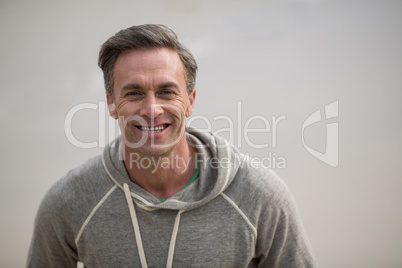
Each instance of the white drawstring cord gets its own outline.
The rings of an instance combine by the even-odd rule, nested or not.
[[[166,268],[170,268],[172,267],[174,252],[177,235],[180,221],[180,215],[185,211],[183,210],[179,210],[177,215],[176,216],[174,226],[170,243],[168,257],[167,264]]]
[[[143,268],[148,268],[147,264],[143,246],[140,231],[138,222],[135,210],[128,185],[126,184],[128,183],[124,183],[124,185],[123,185],[126,198],[130,213],[131,219],[133,225],[137,246],[141,264]]]
[[[130,213],[131,219],[133,225],[137,246],[141,264],[143,268],[148,268],[147,264],[144,250],[141,237],[139,226],[131,194],[128,184],[126,182],[123,186]],[[173,263],[174,252],[177,235],[180,221],[180,216],[185,210],[179,210],[177,215],[175,219],[174,226],[170,243],[169,248],[167,263],[166,267],[171,268]]]

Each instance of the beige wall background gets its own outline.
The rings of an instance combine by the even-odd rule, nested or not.
[[[102,148],[82,149],[72,145],[66,137],[64,123],[70,109],[81,103],[97,104],[105,100],[102,75],[97,66],[97,55],[100,44],[120,29],[136,24],[153,23],[166,24],[177,32],[180,38],[194,53],[199,65],[195,114],[209,118],[213,129],[218,130],[229,125],[223,120],[213,120],[218,115],[232,118],[236,128],[242,128],[248,118],[258,114],[271,122],[272,116],[287,116],[278,124],[275,148],[272,143],[272,133],[255,133],[250,136],[254,144],[270,144],[267,148],[253,149],[236,130],[234,142],[242,152],[261,158],[273,155],[286,161],[286,167],[276,169],[294,193],[304,224],[321,267],[402,267],[401,155],[402,113],[401,99],[402,73],[402,1],[337,1],[325,0],[237,1],[187,0],[165,1],[4,1],[0,3],[0,121],[1,125],[0,186],[0,267],[24,267],[31,236],[34,218],[41,199],[49,187],[69,170],[90,157],[100,153]],[[309,154],[303,146],[301,138],[302,124],[310,114],[335,101],[339,102],[339,117],[312,125],[305,132],[305,142],[315,150],[325,151],[326,123],[339,123],[339,166],[331,167]],[[75,113],[71,123],[74,136],[83,143],[97,141],[100,124],[97,110],[85,109]],[[254,127],[261,127],[262,121],[253,121]],[[241,121],[238,116],[239,102],[241,106]]]

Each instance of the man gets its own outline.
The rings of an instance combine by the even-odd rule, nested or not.
[[[197,66],[193,56],[178,40],[174,32],[163,25],[141,25],[122,30],[103,44],[99,57],[99,64],[104,74],[107,100],[111,116],[119,121],[122,136],[105,149],[102,155],[89,160],[71,171],[53,186],[42,201],[36,220],[34,233],[28,259],[28,267],[75,267],[78,261],[89,267],[315,267],[314,261],[292,198],[287,188],[272,170],[252,168],[247,158],[221,138],[185,127],[185,118],[192,114],[196,96],[195,81]]]

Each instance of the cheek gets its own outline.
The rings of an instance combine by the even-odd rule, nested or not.
[[[116,110],[119,116],[127,116],[135,114],[136,110],[138,110],[138,108],[134,105],[130,104],[130,102],[126,101],[122,101],[116,104]]]
[[[161,105],[166,112],[172,115],[176,118],[178,119],[182,119],[185,118],[186,108],[186,103],[181,100],[175,100],[177,101],[161,104]]]
[[[116,105],[116,109],[118,112],[122,111],[125,106],[126,106],[127,102],[128,101],[121,100],[120,101],[116,101],[115,103]]]

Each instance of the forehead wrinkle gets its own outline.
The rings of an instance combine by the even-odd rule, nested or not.
[[[174,82],[178,87],[178,83],[184,82],[184,86],[186,86],[186,73],[184,69],[184,66],[177,52],[169,49],[157,49],[153,50],[134,50],[121,53],[116,61],[115,70],[113,73],[114,77],[114,81],[121,80],[125,80],[128,85],[133,84],[139,84],[136,86],[130,86],[120,85],[120,88],[140,89],[140,87],[149,86],[149,82],[153,83],[152,87],[160,87],[159,85],[166,82],[167,83]],[[177,75],[184,77],[183,81],[178,80]],[[169,50],[169,54],[165,52]],[[151,82],[152,79],[155,80]]]
[[[155,70],[159,69],[164,70],[168,69],[172,67],[172,62],[176,62],[179,63],[174,71],[177,72],[179,68],[184,72],[184,66],[177,52],[173,50],[166,48],[159,48],[155,49],[148,49],[132,50],[123,52],[119,55],[117,60],[115,66],[122,65],[118,63],[125,59],[126,68],[127,66],[134,67],[134,69],[138,69]],[[128,58],[124,56],[129,54],[135,54],[136,60],[128,60]],[[164,66],[160,67],[160,65],[162,62]],[[174,53],[166,53],[166,51],[172,52]],[[161,56],[162,53],[165,56]],[[163,61],[160,60],[163,59]]]

